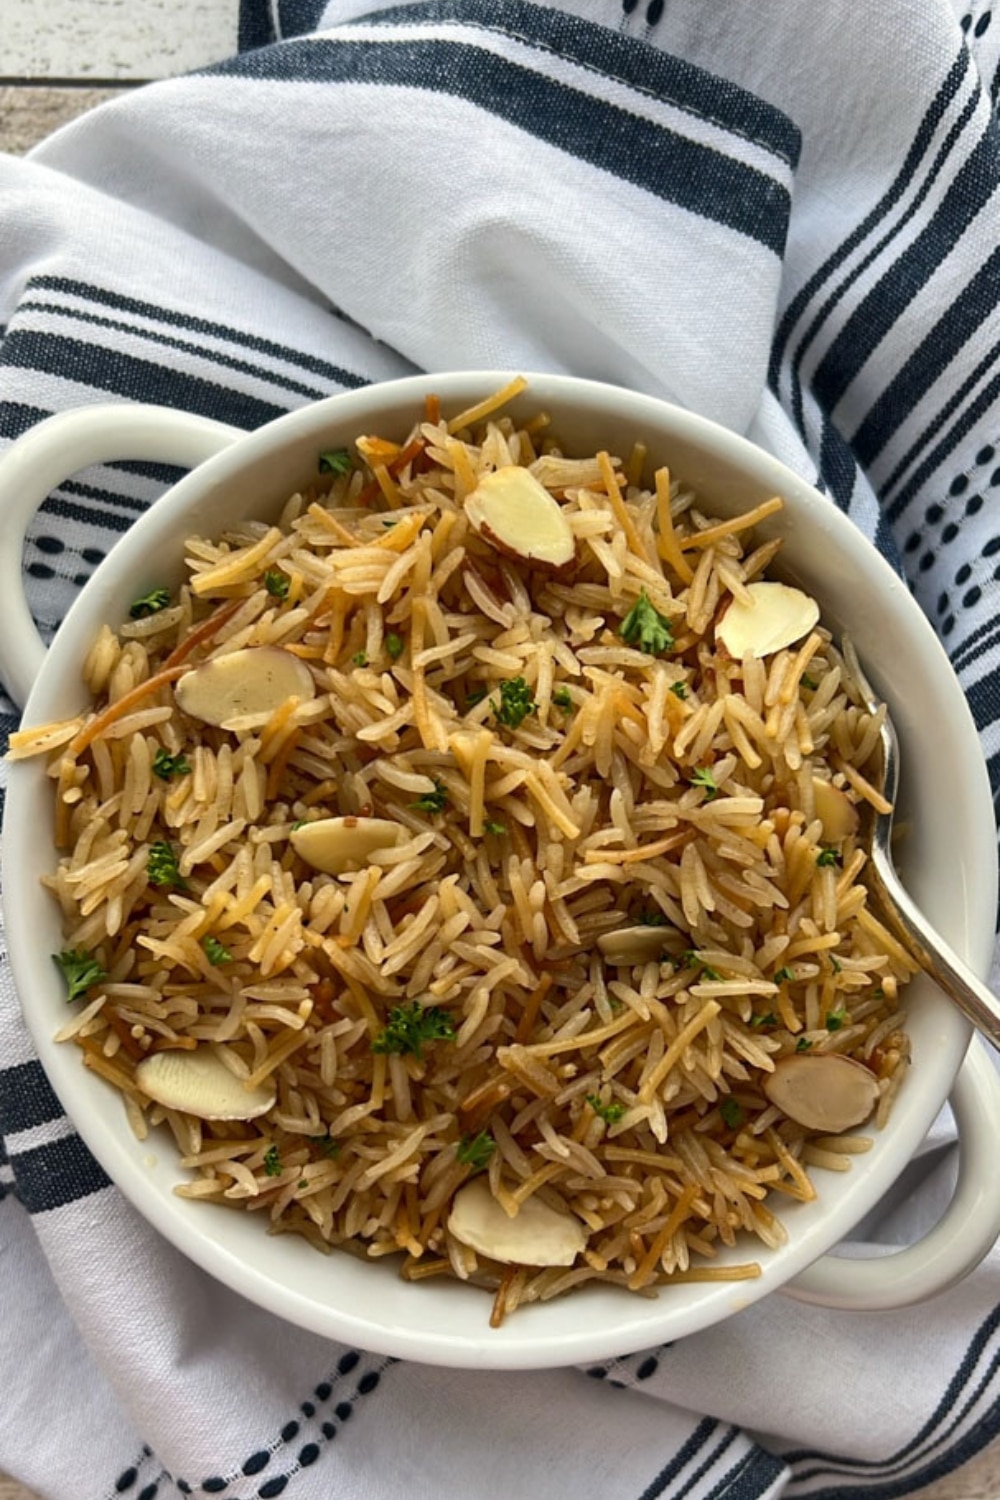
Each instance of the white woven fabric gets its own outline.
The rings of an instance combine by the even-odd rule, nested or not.
[[[503,367],[570,370],[666,396],[749,433],[822,486],[906,573],[948,648],[971,702],[996,786],[1000,769],[1000,624],[998,620],[1000,144],[993,115],[1000,31],[986,1],[886,0],[882,4],[664,0],[441,0],[391,7],[364,0],[244,0],[240,56],[216,68],[127,94],[57,134],[25,160],[0,158],[0,445],[54,410],[109,399],[162,401],[250,428],[319,395],[419,368]],[[918,1312],[844,1316],[772,1298],[712,1331],[599,1368],[516,1375],[428,1370],[337,1346],[282,1324],[205,1277],[136,1216],[86,1154],[34,1060],[5,964],[0,970],[0,1263],[4,1276],[0,1465],[47,1497],[219,1495],[351,1500],[495,1500],[515,1494],[554,1500],[906,1495],[976,1452],[1000,1429],[1000,1257]],[[92,469],[57,490],[33,527],[24,559],[37,619],[50,632],[109,545],[170,478],[152,465]],[[907,1176],[908,1199],[872,1218],[864,1236],[885,1246],[920,1232],[946,1200],[955,1162],[944,1132]]]

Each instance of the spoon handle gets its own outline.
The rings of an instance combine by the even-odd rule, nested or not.
[[[930,924],[908,894],[893,867],[875,857],[869,868],[870,884],[884,915],[900,940],[922,969],[962,1011],[977,1030],[1000,1049],[1000,1000],[972,971]]]

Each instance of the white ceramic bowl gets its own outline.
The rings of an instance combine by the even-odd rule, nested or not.
[[[113,1180],[157,1229],[207,1271],[265,1308],[314,1331],[394,1355],[459,1366],[525,1368],[585,1362],[637,1350],[707,1327],[775,1290],[846,1307],[887,1307],[921,1299],[966,1274],[1000,1231],[1000,1196],[993,1191],[992,1123],[1000,1104],[997,1075],[975,1048],[962,1068],[971,1031],[963,1018],[923,979],[913,983],[910,1026],[915,1062],[888,1126],[848,1175],[817,1172],[819,1201],[782,1208],[789,1243],[778,1251],[759,1254],[764,1274],[755,1282],[679,1285],[649,1300],[597,1286],[549,1304],[525,1308],[498,1330],[488,1328],[489,1295],[453,1282],[405,1284],[388,1263],[319,1255],[294,1237],[267,1237],[258,1218],[179,1198],[171,1190],[181,1175],[169,1142],[133,1140],[118,1095],[82,1067],[77,1049],[50,1040],[65,1014],[62,984],[48,955],[61,946],[58,913],[38,882],[56,856],[43,831],[51,825],[51,784],[36,761],[11,766],[2,858],[7,929],[14,974],[44,1067],[79,1132]],[[249,435],[173,411],[118,406],[86,409],[51,418],[16,442],[0,464],[0,671],[31,724],[70,715],[86,700],[79,673],[87,646],[102,623],[121,621],[131,600],[152,586],[179,581],[183,539],[193,531],[214,534],[244,514],[269,518],[294,489],[312,482],[318,452],[368,431],[401,438],[433,390],[452,414],[506,382],[503,372],[423,376],[336,396],[288,415]],[[952,945],[980,974],[989,966],[996,898],[992,805],[984,762],[964,698],[935,636],[904,585],[837,508],[769,455],[707,421],[643,395],[566,377],[534,376],[519,406],[551,410],[554,428],[570,450],[627,452],[637,436],[722,515],[779,493],[784,497],[782,570],[816,596],[833,632],[848,629],[875,684],[888,700],[902,740],[906,804],[913,810],[905,873],[912,894]],[[142,457],[197,467],[130,529],[84,589],[46,655],[34,631],[21,590],[21,541],[29,516],[50,488],[89,462]],[[959,1189],[946,1217],[922,1243],[890,1258],[860,1262],[827,1256],[895,1180],[951,1092],[963,1141]]]

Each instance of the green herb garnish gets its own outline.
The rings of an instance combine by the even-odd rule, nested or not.
[[[264,576],[264,585],[268,594],[279,599],[284,599],[288,596],[290,585],[290,579],[284,572],[278,569],[269,569]]]
[[[490,700],[492,710],[498,722],[511,729],[517,729],[525,718],[536,711],[537,707],[528,684],[522,676],[500,682],[500,701]]]
[[[817,681],[807,674],[802,674],[800,680],[802,685],[807,688],[814,691],[817,690],[819,685]]]
[[[170,599],[170,592],[164,588],[158,588],[152,590],[146,595],[135,600],[131,606],[129,612],[131,618],[136,619],[147,617],[159,612],[168,606]]]
[[[791,968],[784,966],[776,971],[773,977],[776,983],[789,982],[794,981],[795,975]]]
[[[701,972],[701,976],[712,981],[721,981],[722,975],[703,962],[695,950],[686,950],[681,956],[688,966],[699,968]]]
[[[800,1053],[809,1050],[812,1046],[812,1041],[808,1038],[803,1036],[798,1039],[796,1045],[796,1052]]]
[[[491,820],[484,820],[484,831],[495,836],[503,835],[506,831],[506,825],[502,823]]]
[[[232,955],[219,939],[210,934],[203,939],[203,947],[210,964],[216,966],[232,962]]]
[[[726,1126],[732,1129],[738,1129],[744,1120],[744,1111],[737,1101],[731,1097],[727,1097],[720,1104],[719,1108],[720,1114]]]
[[[318,1142],[321,1151],[327,1158],[334,1159],[340,1154],[341,1148],[341,1143],[328,1134],[322,1138]]]
[[[65,950],[52,956],[54,961],[61,971],[67,985],[67,1003],[72,1002],[82,997],[89,988],[107,978],[107,972],[96,959],[85,950]]]
[[[669,690],[680,700],[683,701],[687,699],[688,695],[688,690],[686,685],[682,680],[672,683]]]
[[[155,752],[152,768],[154,775],[165,781],[176,775],[187,775],[191,773],[191,767],[182,754],[173,755],[161,747]]]
[[[368,659],[367,654],[363,651],[359,651],[353,655],[351,659],[354,666],[362,669],[368,665]]]
[[[839,863],[840,856],[836,850],[830,847],[824,847],[817,856],[816,863],[818,867],[832,867]]]
[[[615,1124],[622,1118],[626,1111],[626,1107],[624,1103],[617,1101],[606,1104],[602,1103],[598,1095],[589,1093],[586,1097],[587,1102],[598,1116],[608,1124]]]
[[[636,919],[637,925],[648,927],[660,927],[666,925],[666,918],[662,912],[655,910],[644,911],[639,914]]]
[[[390,632],[385,637],[384,642],[387,655],[394,661],[400,657],[404,650],[404,641],[398,634]]]
[[[844,1026],[846,1019],[846,1010],[842,1008],[837,1010],[827,1013],[826,1020],[826,1029],[829,1031],[838,1031]]]
[[[622,621],[619,632],[623,639],[629,644],[638,646],[639,650],[647,654],[656,655],[671,649],[675,642],[669,623],[652,605],[644,588],[635,604]]]
[[[486,686],[479,689],[475,689],[466,695],[465,701],[467,709],[475,706],[485,699],[489,690]]]
[[[456,1157],[459,1163],[469,1166],[476,1172],[485,1169],[496,1148],[496,1142],[488,1131],[483,1130],[475,1136],[463,1135],[456,1152]]]
[[[565,686],[560,686],[553,691],[552,696],[552,701],[555,706],[567,711],[572,710],[573,706],[573,702],[569,691]]]
[[[379,1053],[412,1054],[420,1061],[424,1044],[437,1040],[454,1041],[455,1029],[451,1016],[439,1007],[423,1007],[416,1001],[409,1006],[395,1007],[391,1010],[386,1027],[372,1043],[372,1052]]]
[[[276,1145],[271,1145],[265,1153],[263,1160],[264,1171],[267,1176],[276,1176],[281,1174],[282,1168],[279,1151]]]
[[[448,792],[443,782],[433,777],[434,789],[430,792],[424,794],[409,806],[414,809],[430,813],[442,813],[448,800]]]
[[[159,887],[174,886],[182,889],[186,884],[180,874],[178,857],[169,843],[165,841],[156,841],[150,845],[147,856],[147,878],[152,885]]]
[[[834,954],[830,954],[830,959],[831,965],[834,973],[842,973],[842,966],[840,962]]]
[[[318,459],[318,470],[321,474],[326,473],[341,475],[348,473],[353,466],[349,452],[346,447],[320,452]]]
[[[718,793],[719,788],[716,783],[711,768],[701,767],[696,769],[688,779],[692,786],[705,788],[706,794],[706,801],[712,800]]]
[[[772,1012],[768,1012],[763,1014],[756,1014],[751,1017],[750,1021],[751,1027],[758,1028],[767,1025],[773,1025],[777,1024],[777,1016]]]

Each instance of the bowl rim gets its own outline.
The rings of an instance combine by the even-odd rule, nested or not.
[[[481,1335],[408,1329],[393,1312],[377,1325],[368,1314],[326,1304],[248,1263],[211,1229],[209,1218],[193,1238],[187,1215],[176,1210],[185,1200],[163,1194],[144,1171],[122,1115],[120,1136],[112,1136],[86,1106],[90,1083],[74,1048],[52,1042],[49,1011],[28,1005],[24,1014],[51,1084],[86,1145],[143,1217],[195,1263],[248,1299],[300,1326],[386,1354],[456,1367],[527,1369],[588,1362],[634,1351],[709,1326],[779,1288],[849,1230],[894,1180],[943,1104],[972,1034],[967,1022],[950,1008],[941,1012],[932,1087],[893,1113],[894,1148],[883,1149],[871,1171],[858,1174],[845,1211],[838,1201],[814,1228],[779,1253],[762,1254],[760,1280],[687,1289],[681,1306],[662,1292],[655,1303],[634,1297],[613,1326],[535,1330],[521,1315],[499,1330],[489,1330],[483,1310]],[[975,746],[977,768],[962,785],[963,801],[978,810],[977,845],[967,857],[978,878],[968,891],[966,932],[951,936],[954,945],[979,972],[988,972],[992,948],[996,879],[992,840],[992,800],[983,757],[964,695],[929,622],[883,557],[831,501],[758,445],[670,402],[585,378],[529,373],[528,398],[547,404],[605,404],[637,430],[655,429],[657,443],[668,444],[667,427],[756,474],[768,474],[775,490],[808,507],[820,533],[854,558],[863,557],[862,572],[891,588],[909,633],[942,681],[952,683],[950,703],[964,715],[963,732]],[[184,477],[142,515],[109,553],[71,607],[25,708],[24,723],[51,717],[50,704],[67,688],[58,651],[122,586],[160,535],[169,531],[202,495],[252,468],[266,454],[289,447],[321,428],[362,430],[361,416],[405,404],[415,410],[431,390],[446,404],[505,384],[512,372],[476,370],[406,377],[331,396],[288,413],[246,435]],[[40,762],[12,763],[1,849],[11,962],[19,994],[35,993],[45,966],[28,941],[45,893],[18,876],[25,840],[37,837],[37,824],[30,821],[27,787]]]

